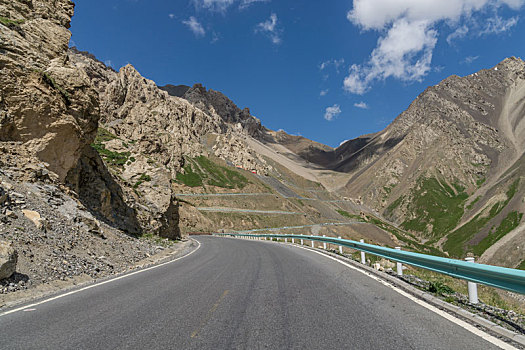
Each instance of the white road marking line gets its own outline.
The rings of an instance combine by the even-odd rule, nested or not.
[[[58,299],[90,289],[98,286],[106,284],[138,274],[147,271],[172,263],[189,256],[195,252],[201,247],[201,243],[195,240],[193,240],[199,244],[196,249],[183,256],[160,264],[136,271],[120,276],[101,282],[90,285],[77,290],[72,291],[62,294],[28,305],[4,312],[0,313],[0,317],[13,313],[24,310],[30,311],[30,308],[39,305]]]
[[[333,260],[345,266],[362,273],[388,287],[416,303],[454,323],[498,347],[508,350],[518,350],[509,344],[498,339],[468,323],[421,300],[381,279],[364,270],[358,268],[338,259],[320,252],[302,247],[298,246],[293,246],[293,247],[302,249],[313,252]]]

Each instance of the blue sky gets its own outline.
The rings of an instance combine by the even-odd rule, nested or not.
[[[357,0],[351,1],[271,0],[77,0],[72,24],[72,46],[88,51],[116,69],[130,62],[144,76],[155,81],[158,85],[202,83],[206,87],[223,92],[241,108],[247,107],[269,128],[303,136],[331,146],[338,146],[341,141],[382,130],[426,88],[453,74],[463,76],[495,65],[506,57],[515,56],[525,59],[525,0]]]

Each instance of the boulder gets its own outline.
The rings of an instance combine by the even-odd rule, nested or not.
[[[38,212],[30,210],[22,210],[22,212],[26,218],[33,222],[38,229],[43,229],[44,227],[45,220],[42,218]]]
[[[0,280],[8,278],[15,272],[16,268],[17,261],[18,255],[16,250],[8,243],[4,241],[0,241]]]

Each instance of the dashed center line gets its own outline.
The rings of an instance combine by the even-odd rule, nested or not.
[[[229,292],[229,290],[225,290],[222,295],[221,295],[217,301],[208,312],[206,316],[193,333],[192,331],[191,338],[195,338],[201,330],[209,321],[221,302],[226,296]]]

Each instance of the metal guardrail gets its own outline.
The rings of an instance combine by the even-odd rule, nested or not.
[[[413,266],[422,268],[465,280],[490,286],[518,293],[525,294],[525,271],[514,269],[476,263],[454,259],[434,256],[430,255],[399,250],[355,241],[332,237],[298,235],[294,234],[247,234],[215,233],[216,236],[224,236],[246,238],[269,238],[296,239],[321,242],[333,244],[350,248]]]

